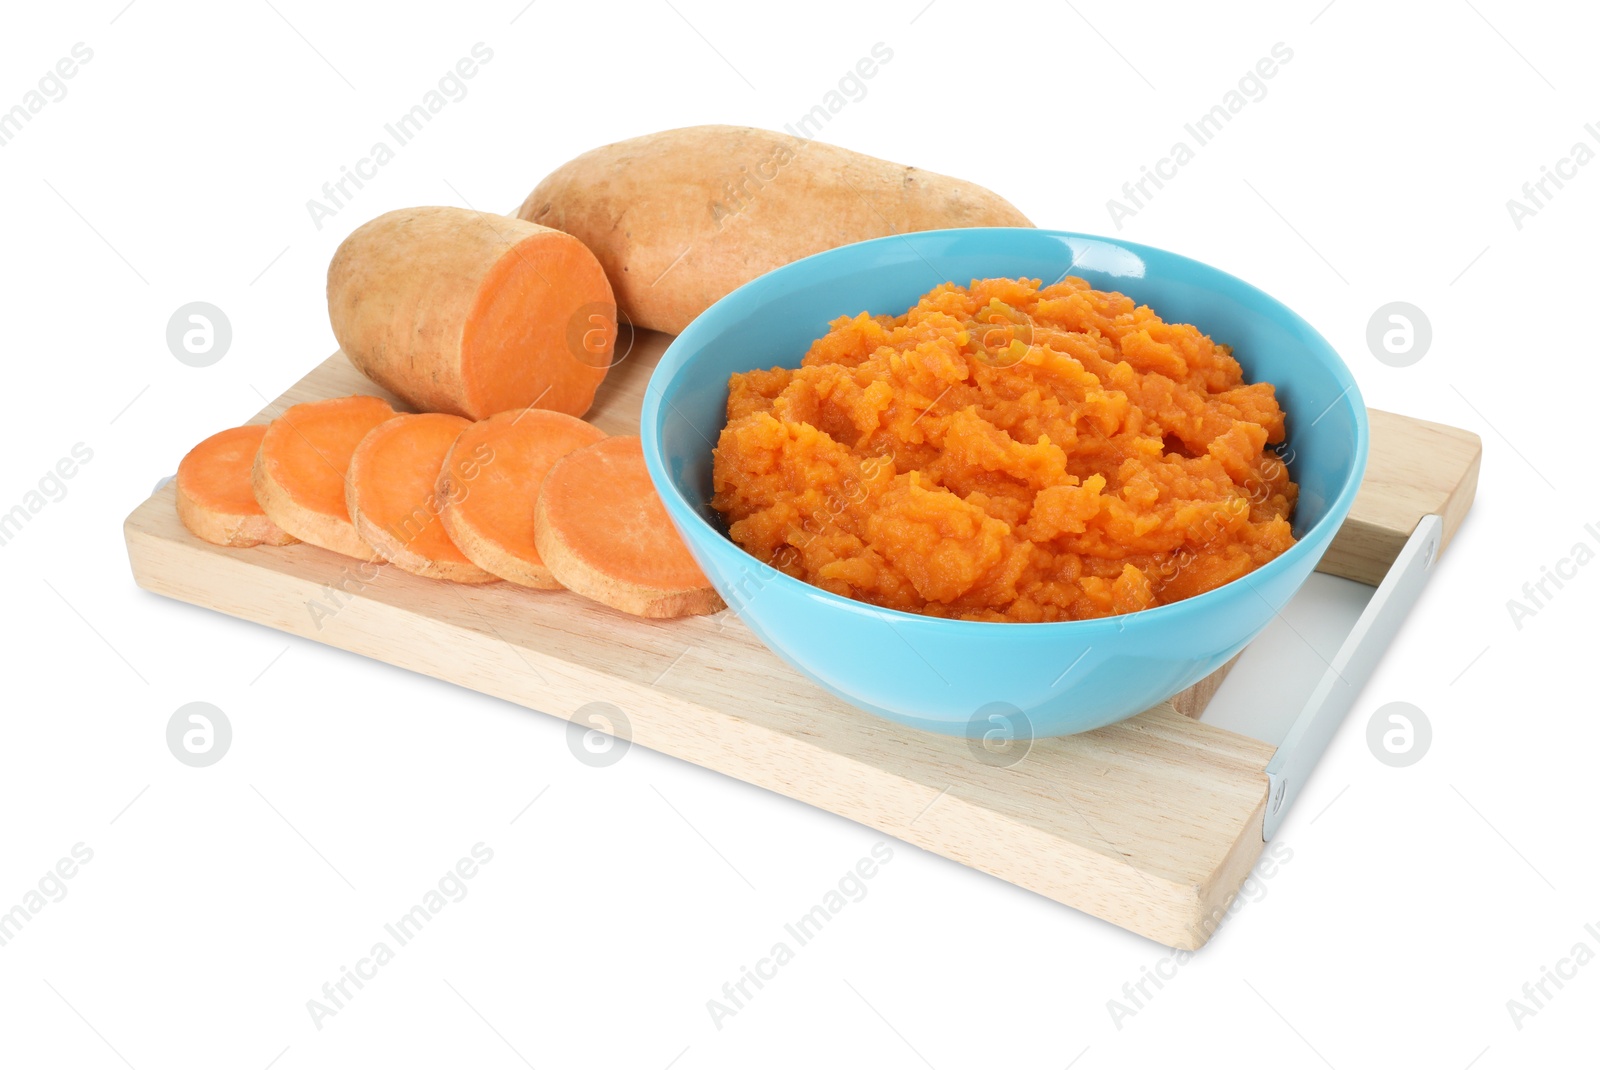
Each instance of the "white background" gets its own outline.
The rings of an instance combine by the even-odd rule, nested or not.
[[[0,954],[0,1065],[89,1067],[576,1066],[1152,1066],[1163,1060],[1310,1067],[1593,1065],[1600,963],[1587,965],[1519,1029],[1506,1004],[1600,926],[1592,672],[1600,566],[1586,567],[1519,629],[1506,605],[1600,523],[1593,476],[1594,300],[1600,166],[1587,166],[1519,230],[1505,204],[1600,122],[1591,23],[1571,4],[1323,1],[1214,5],[811,3],[773,7],[691,0],[620,6],[562,0],[334,5],[297,0],[99,0],[16,9],[0,39],[0,107],[9,107],[79,41],[94,57],[0,154],[7,391],[0,511],[11,508],[79,441],[94,457],[0,554],[6,625],[0,910],[18,901],[80,841],[94,857]],[[325,265],[342,236],[395,206],[449,202],[509,211],[548,170],[589,147],[656,129],[717,121],[779,128],[809,110],[878,41],[894,57],[824,132],[826,141],[987,184],[1043,225],[1118,235],[1196,256],[1260,284],[1306,316],[1347,357],[1370,404],[1476,430],[1486,446],[1476,508],[1280,834],[1292,856],[1208,946],[1119,1028],[1106,1004],[1170,953],[1146,940],[900,843],[868,891],[720,1031],[705,1006],[881,838],[870,830],[636,747],[609,769],[579,763],[558,720],[136,590],[122,549],[121,520],[201,437],[245,419],[335,348],[322,303]],[[481,40],[495,55],[454,103],[320,231],[305,204]],[[319,1031],[305,1005],[480,840],[495,856],[446,911]],[[1105,205],[1279,42],[1294,52],[1267,89],[1119,232]],[[199,699],[226,710],[235,739],[219,765],[192,770],[168,753],[164,727],[177,706]],[[233,322],[233,348],[211,368],[184,367],[166,349],[167,317],[195,299],[218,304]],[[1365,722],[1382,703],[1404,700],[1432,719],[1433,749],[1415,766],[1393,770],[1368,753]],[[1415,303],[1432,319],[1433,348],[1412,368],[1385,367],[1366,348],[1368,316],[1395,299]]]

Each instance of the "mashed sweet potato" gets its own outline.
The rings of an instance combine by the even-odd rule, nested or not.
[[[1130,612],[1190,597],[1247,574],[1293,545],[1290,517],[1298,489],[1272,445],[1285,441],[1284,418],[1271,383],[1246,384],[1230,350],[1189,325],[1169,324],[1120,293],[1095,291],[1079,278],[1040,288],[1039,280],[992,279],[935,288],[902,317],[842,316],[811,347],[799,367],[732,375],[727,424],[714,451],[714,503],[735,542],[761,560],[826,590],[880,606],[942,617],[1025,622],[1083,619]]]

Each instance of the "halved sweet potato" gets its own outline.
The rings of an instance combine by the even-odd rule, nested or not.
[[[458,208],[425,207],[392,211],[360,227],[341,244],[329,268],[327,291],[331,324],[342,349],[365,375],[419,409],[481,419],[509,409],[535,406],[582,416],[609,368],[616,331],[615,301],[601,265],[581,241],[567,234],[515,218]]]

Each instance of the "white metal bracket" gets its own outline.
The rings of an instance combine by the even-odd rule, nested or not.
[[[1429,514],[1420,521],[1352,629],[1266,767],[1269,789],[1263,828],[1263,840],[1270,840],[1324,753],[1333,736],[1425,587],[1442,542],[1443,522],[1438,515]]]

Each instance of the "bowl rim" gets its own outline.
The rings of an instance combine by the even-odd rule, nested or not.
[[[1170,250],[1096,234],[1049,228],[977,227],[908,232],[834,247],[775,268],[738,287],[706,309],[670,342],[645,385],[640,418],[640,433],[647,472],[675,520],[698,528],[700,536],[714,538],[744,557],[763,576],[762,589],[773,583],[843,611],[875,616],[915,627],[935,626],[958,633],[993,635],[1020,627],[1082,633],[1166,623],[1204,612],[1242,584],[1261,597],[1251,579],[1273,578],[1288,571],[1310,553],[1309,547],[1332,537],[1343,524],[1365,477],[1371,435],[1366,407],[1353,373],[1335,348],[1314,326],[1283,302],[1253,284],[1225,270]],[[1150,256],[1212,275],[1215,281],[1277,308],[1290,326],[1299,328],[1332,359],[1327,366],[1343,389],[1325,412],[1342,403],[1353,411],[1355,428],[1354,461],[1340,490],[1323,517],[1278,557],[1234,580],[1177,602],[1099,618],[1044,622],[967,620],[910,612],[842,596],[796,578],[759,559],[712,526],[669,477],[661,454],[662,410],[669,386],[676,383],[699,350],[700,335],[712,332],[711,315],[731,302],[763,301],[782,292],[789,275],[816,270],[823,262],[894,242],[960,236],[1001,235],[1019,233],[1095,243],[1135,254],[1146,264]],[[1075,254],[1062,276],[1069,274],[1081,254]]]

